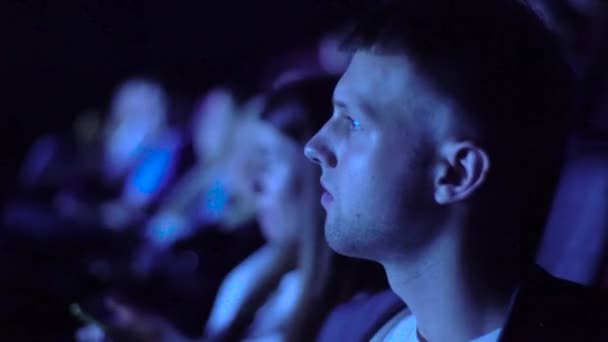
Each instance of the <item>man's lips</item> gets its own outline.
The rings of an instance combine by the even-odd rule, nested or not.
[[[331,193],[328,189],[326,185],[325,185],[323,181],[321,181],[321,187],[323,188],[324,192],[333,197]]]
[[[327,188],[323,182],[321,182],[321,187],[322,187],[324,191],[321,197],[321,203],[325,206],[329,205],[334,200],[333,196],[327,189]]]

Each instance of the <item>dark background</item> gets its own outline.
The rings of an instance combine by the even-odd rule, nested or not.
[[[272,65],[273,58],[316,43],[320,33],[341,26],[343,18],[355,10],[355,1],[286,1],[276,0],[236,1],[90,1],[21,1],[7,0],[0,5],[0,90],[3,146],[2,169],[2,188],[11,191],[16,168],[33,139],[43,133],[69,130],[73,119],[84,110],[91,107],[104,108],[115,85],[132,74],[145,74],[161,79],[171,91],[186,96],[195,96],[216,82],[236,82],[245,89],[253,89],[260,84],[262,71]]]

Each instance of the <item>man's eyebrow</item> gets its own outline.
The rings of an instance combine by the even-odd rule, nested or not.
[[[348,111],[353,108],[358,111],[357,112],[366,116],[370,116],[372,115],[371,111],[371,107],[361,100],[355,101],[353,106],[350,106],[345,102],[335,97],[332,98],[332,103],[334,107],[340,109]]]
[[[342,101],[335,98],[335,97],[332,99],[332,103],[335,108],[346,109],[348,109],[348,107],[346,103]]]

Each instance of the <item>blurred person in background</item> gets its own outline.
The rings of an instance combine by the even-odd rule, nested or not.
[[[104,131],[102,164],[104,181],[107,186],[122,188],[118,199],[102,204],[103,221],[109,228],[120,229],[145,218],[144,211],[152,204],[160,199],[160,195],[168,188],[171,181],[175,178],[181,150],[185,143],[177,117],[182,113],[175,113],[170,106],[170,97],[161,83],[152,80],[140,78],[126,80],[118,89],[112,100],[108,121]]]
[[[77,225],[109,229],[109,234],[115,231],[119,235],[113,235],[119,246],[127,237],[133,251],[142,239],[142,226],[158,204],[188,161],[185,155],[186,138],[182,131],[181,108],[178,108],[176,99],[171,99],[161,82],[149,78],[133,77],[121,83],[116,90],[109,105],[108,116],[102,126],[92,120],[81,120],[77,126],[84,137],[95,127],[98,149],[96,178],[93,182],[94,187],[78,185],[61,190],[55,198],[54,203],[59,215]],[[124,273],[129,272],[123,263],[111,265],[106,256],[91,261],[91,272],[106,280],[112,277],[112,273]]]
[[[41,327],[48,323],[52,328],[40,328],[50,337],[73,330],[74,321],[70,319],[67,304],[88,296],[113,278],[128,258],[138,240],[137,231],[123,230],[119,233],[106,229],[131,226],[144,217],[143,210],[158,197],[155,187],[169,179],[177,145],[165,123],[167,95],[158,82],[140,79],[129,79],[118,89],[109,110],[111,118],[104,123],[97,111],[86,111],[76,118],[72,135],[47,134],[35,143],[25,161],[21,176],[24,190],[20,196],[26,198],[25,205],[17,198],[5,209],[3,217],[3,248],[14,257],[2,267],[11,280],[4,283],[6,287],[19,288],[23,295],[14,297],[20,308],[12,311],[12,316],[22,317],[21,308],[30,308],[34,313],[23,312]],[[42,288],[34,288],[36,284],[48,284]],[[5,307],[11,307],[12,303],[6,303]]]
[[[169,103],[168,95],[162,85],[155,81],[144,79],[129,79],[120,85],[116,91],[111,101],[108,120],[104,130],[103,162],[105,179],[108,184],[119,183],[126,177],[135,164],[141,147],[157,139],[166,126],[167,115]]]
[[[62,215],[64,207],[58,206],[58,199],[67,193],[81,193],[85,190],[96,189],[94,185],[99,175],[100,140],[101,122],[98,110],[89,109],[76,116],[73,129],[69,134],[53,133],[44,134],[33,142],[22,163],[17,182],[19,193],[9,201],[3,212],[3,223],[8,226],[21,227],[17,229],[23,234],[38,238],[59,232],[54,225],[63,219],[70,219],[75,215]],[[97,194],[88,197],[95,198]]]
[[[121,229],[145,218],[144,211],[157,201],[175,176],[184,141],[179,128],[179,114],[170,108],[169,97],[162,84],[154,80],[142,78],[129,78],[118,87],[109,105],[108,114],[103,122],[95,112],[86,112],[75,120],[74,138],[62,142],[51,135],[38,139],[25,161],[21,176],[22,182],[36,192],[49,188],[47,198],[60,218],[86,225],[100,225],[112,229]]]
[[[200,328],[208,315],[219,285],[226,274],[246,256],[261,245],[261,237],[253,216],[252,196],[247,196],[243,182],[230,176],[230,162],[238,159],[229,157],[234,149],[233,136],[245,118],[259,116],[262,102],[260,97],[254,97],[245,101],[239,101],[228,88],[217,87],[210,90],[194,107],[189,134],[195,158],[188,171],[164,193],[153,214],[142,223],[141,241],[129,263],[127,278],[117,285],[111,292],[118,293],[150,311],[165,317],[187,334],[200,334]],[[87,326],[78,333],[83,334],[94,327]],[[84,305],[95,312],[100,309]]]
[[[203,224],[223,222],[226,227],[237,226],[253,215],[251,200],[244,197],[245,193],[242,189],[242,184],[228,184],[237,181],[223,177],[226,173],[225,169],[231,167],[227,164],[228,156],[232,154],[234,136],[243,119],[258,116],[263,102],[260,97],[255,97],[243,103],[239,103],[228,89],[220,88],[214,88],[196,104],[191,123],[191,133],[196,162],[191,169],[176,184],[163,201],[159,209],[160,213],[177,212],[188,216],[193,215],[196,221]]]
[[[157,212],[147,221],[144,236],[145,242],[133,265],[135,273],[146,274],[152,265],[152,261],[172,246],[176,241],[185,239],[195,234],[197,229],[213,226],[228,230],[238,229],[253,219],[253,200],[244,189],[243,183],[234,177],[229,177],[230,163],[233,147],[234,135],[245,119],[259,115],[260,107],[260,100],[255,97],[241,106],[228,89],[214,88],[194,108],[191,132],[196,161],[170,190],[160,204]]]

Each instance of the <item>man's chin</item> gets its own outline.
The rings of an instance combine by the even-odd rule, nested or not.
[[[349,236],[340,232],[332,231],[326,227],[325,234],[326,240],[330,248],[335,252],[344,256],[353,258],[371,260],[363,247],[354,240],[349,238]]]

